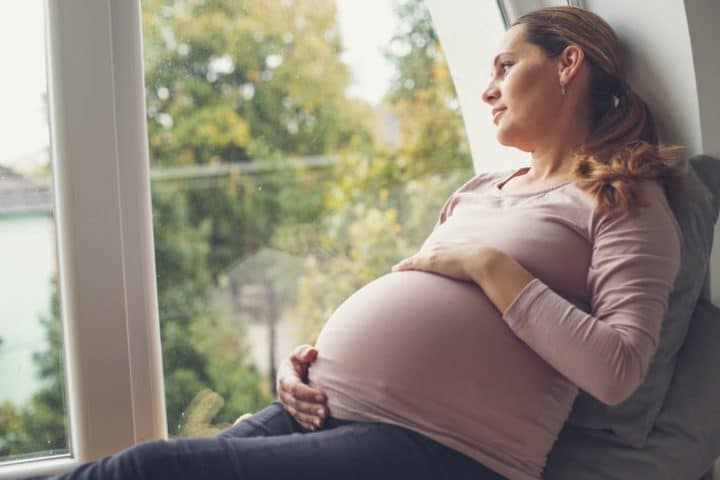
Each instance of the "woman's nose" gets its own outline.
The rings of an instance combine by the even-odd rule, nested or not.
[[[499,90],[495,82],[491,82],[485,90],[482,95],[482,100],[489,104],[493,104],[499,97]]]

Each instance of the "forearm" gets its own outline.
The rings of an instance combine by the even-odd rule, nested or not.
[[[470,274],[473,279],[482,289],[487,296],[501,313],[504,313],[518,295],[535,277],[510,256],[498,250],[489,250],[473,267]]]

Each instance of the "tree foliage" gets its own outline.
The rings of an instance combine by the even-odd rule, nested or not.
[[[35,357],[38,376],[41,381],[41,386],[26,405],[21,408],[9,403],[0,406],[0,457],[20,458],[40,454],[49,455],[68,452],[67,406],[66,406],[62,348],[57,280],[53,278],[51,288],[50,315],[39,319],[44,329],[47,348]]]
[[[269,244],[278,231],[293,232],[292,226],[307,224],[322,211],[322,198],[310,187],[317,178],[290,165],[289,158],[332,153],[348,147],[365,148],[370,144],[369,113],[362,105],[344,97],[350,74],[339,58],[342,48],[333,1],[231,0],[196,0],[176,1],[150,0],[144,6],[143,15],[149,135],[152,167],[161,172],[177,166],[197,168],[194,175],[156,180],[153,186],[158,280],[169,427],[172,433],[199,431],[197,426],[188,428],[184,416],[187,405],[209,405],[194,396],[204,390],[219,394],[225,406],[216,412],[215,421],[227,423],[242,412],[257,410],[271,400],[268,384],[248,362],[247,346],[243,344],[245,318],[211,300],[234,265]],[[255,168],[229,175],[209,175],[209,167],[249,164]],[[172,217],[163,216],[167,208]]]
[[[399,28],[386,54],[395,66],[395,79],[385,99],[386,104],[400,121],[400,140],[396,147],[377,146],[369,157],[358,152],[343,155],[325,199],[326,213],[316,240],[322,253],[308,257],[308,273],[300,280],[299,295],[294,314],[303,325],[297,342],[314,342],[323,324],[343,300],[365,284],[390,271],[391,265],[417,251],[437,220],[439,211],[446,198],[465,180],[472,175],[471,158],[454,88],[442,50],[432,26],[430,16],[422,0],[396,2],[395,11],[399,19]]]

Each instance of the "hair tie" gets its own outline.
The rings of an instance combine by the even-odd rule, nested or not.
[[[630,85],[626,82],[623,81],[620,88],[618,93],[614,94],[612,98],[613,100],[613,108],[616,109],[619,107],[621,97],[625,96],[626,97],[630,95],[631,89]]]

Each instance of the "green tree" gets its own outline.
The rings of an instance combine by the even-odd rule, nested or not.
[[[348,148],[368,150],[372,142],[370,111],[361,103],[347,99],[344,93],[350,81],[348,69],[340,60],[342,46],[337,25],[334,2],[327,0],[286,1],[282,0],[189,0],[183,1],[149,0],[144,4],[143,16],[149,133],[152,165],[156,167],[183,165],[220,165],[239,162],[273,164],[270,175],[244,174],[195,178],[178,185],[179,194],[188,196],[189,215],[194,224],[209,220],[211,247],[209,265],[215,279],[234,262],[267,244],[280,224],[304,223],[320,214],[323,205],[318,195],[306,195],[307,185],[295,168],[289,168],[287,158],[332,153]]]
[[[317,237],[322,253],[308,257],[308,274],[300,281],[299,294],[294,314],[303,324],[298,342],[314,342],[325,321],[344,299],[365,284],[388,272],[393,263],[416,252],[437,221],[440,208],[448,196],[473,173],[467,140],[452,80],[428,12],[422,0],[410,0],[394,4],[399,21],[399,28],[386,55],[395,67],[394,81],[385,98],[386,105],[394,112],[401,125],[400,145],[392,149],[378,144],[369,157],[360,152],[343,156],[325,198],[326,214]]]
[[[150,135],[154,164],[190,164],[237,161],[264,158],[278,152],[284,155],[313,155],[335,150],[360,137],[369,142],[369,132],[356,123],[360,106],[346,99],[344,93],[350,81],[348,68],[340,60],[342,45],[337,24],[334,2],[327,0],[300,1],[268,0],[188,0],[184,1],[148,0],[144,3],[143,15],[146,76]]]
[[[177,197],[172,189],[153,188],[153,214],[158,297],[161,328],[166,407],[169,433],[176,434],[182,429],[183,413],[192,398],[201,390],[208,387],[210,380],[207,368],[207,358],[198,349],[195,340],[190,334],[193,325],[205,314],[207,298],[211,290],[211,279],[207,265],[207,252],[209,248],[209,231],[208,224],[193,225],[188,218],[188,208],[184,197]]]
[[[50,315],[39,319],[45,331],[45,349],[35,356],[38,377],[41,381],[41,386],[26,405],[20,408],[8,403],[0,407],[0,457],[20,458],[27,456],[41,454],[51,455],[68,452],[67,413],[65,398],[65,389],[57,281],[54,277],[51,281]]]
[[[216,422],[227,422],[242,412],[256,410],[269,401],[269,387],[247,361],[247,348],[242,348],[244,325],[238,314],[211,301],[234,264],[275,242],[296,249],[303,234],[325,208],[321,183],[328,181],[319,169],[294,167],[289,158],[333,154],[346,150],[370,151],[372,147],[371,112],[364,104],[344,97],[350,79],[348,69],[339,58],[342,51],[334,2],[327,0],[145,0],[143,13],[149,140],[154,177],[153,188],[155,236],[168,421],[171,433],[210,431],[215,427],[194,424],[217,413]],[[205,413],[186,411],[190,402]]]
[[[423,0],[394,1],[394,11],[400,21],[400,27],[392,37],[390,46],[385,52],[386,58],[391,61],[395,68],[393,83],[388,93],[392,101],[396,102],[401,99],[416,99],[419,92],[436,89],[438,85],[435,68],[443,61],[438,38],[435,32],[430,14]]]

